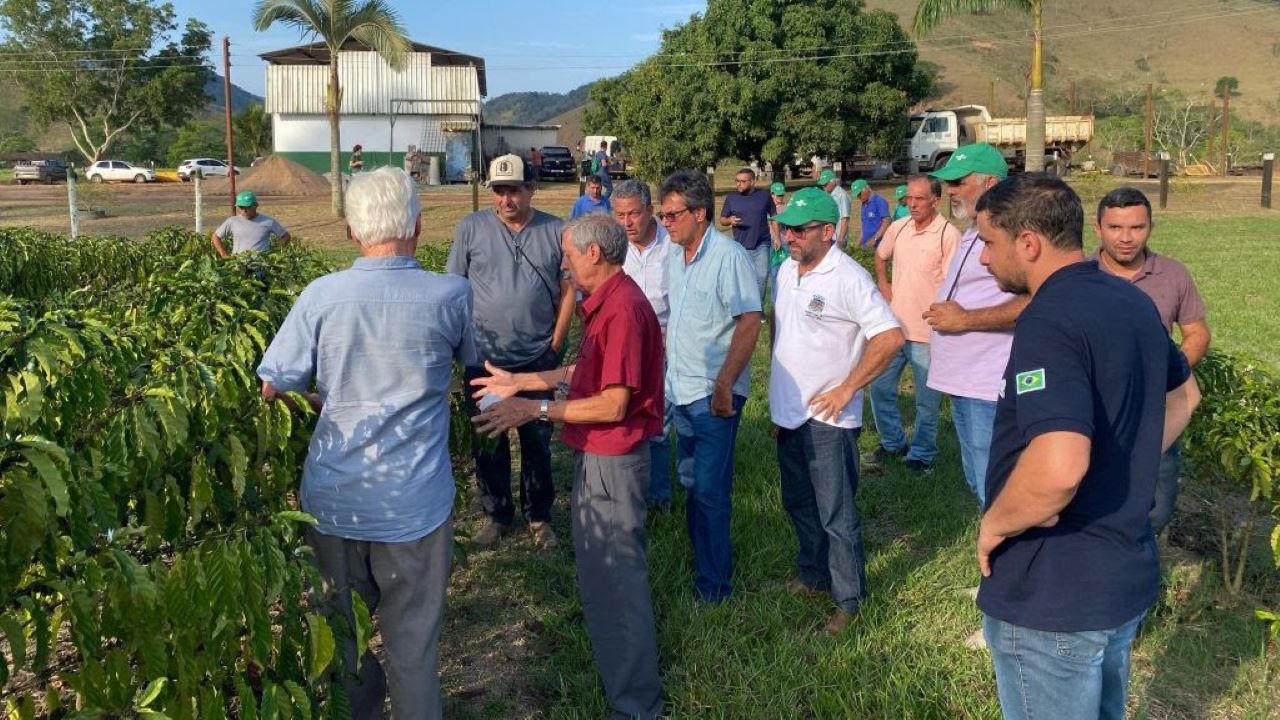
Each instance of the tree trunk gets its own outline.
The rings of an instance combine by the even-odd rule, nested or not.
[[[330,155],[331,211],[335,217],[344,218],[343,178],[341,170],[340,155],[340,124],[341,92],[338,71],[338,52],[334,48],[330,53],[329,85],[326,102],[331,134]]]
[[[1033,44],[1030,74],[1030,89],[1027,100],[1027,120],[1025,170],[1029,172],[1038,172],[1044,169],[1046,118],[1044,98],[1042,32],[1042,2],[1037,0],[1032,5],[1033,23]]]

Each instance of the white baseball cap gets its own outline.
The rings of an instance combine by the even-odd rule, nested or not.
[[[503,186],[519,186],[533,180],[531,168],[527,167],[524,162],[518,155],[508,154],[496,158],[490,163],[488,185],[492,187]]]

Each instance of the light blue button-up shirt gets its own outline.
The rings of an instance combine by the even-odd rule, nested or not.
[[[454,485],[448,452],[449,418],[448,392],[455,358],[465,364],[477,364],[471,326],[472,292],[465,278],[423,271],[416,260],[408,257],[358,258],[350,269],[316,279],[300,295],[268,349],[256,373],[279,390],[306,392],[314,387],[324,402],[309,448],[302,479],[301,507],[320,521],[316,529],[323,534],[363,541],[408,542],[426,536],[449,518],[454,500]]]
[[[727,356],[737,317],[743,313],[762,311],[761,299],[754,269],[746,252],[741,245],[709,226],[691,262],[685,263],[683,248],[672,246],[669,260],[669,292],[670,312],[667,327],[667,353],[666,396],[669,403],[685,405],[712,395],[716,378]],[[747,397],[750,389],[750,362],[734,383],[732,393]]]

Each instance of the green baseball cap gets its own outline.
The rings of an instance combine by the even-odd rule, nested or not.
[[[850,192],[851,195],[856,196],[860,194],[864,190],[869,188],[867,181],[863,179],[858,179],[851,185]]]
[[[786,186],[781,182],[773,182],[769,188],[770,194],[776,196],[784,195],[786,191]]]
[[[895,199],[900,199],[906,196],[908,189],[907,185],[903,184],[899,185],[895,188],[894,195]]]
[[[945,166],[931,173],[930,176],[946,181],[955,181],[975,172],[1002,178],[1008,175],[1008,166],[1001,152],[989,143],[974,143],[961,148],[951,156]]]
[[[237,193],[235,201],[235,207],[242,208],[256,206],[258,203],[256,195],[253,191],[248,190]]]
[[[771,218],[784,226],[799,226],[812,221],[836,224],[840,218],[839,211],[835,201],[828,193],[817,187],[802,188],[794,193],[785,210]]]
[[[831,169],[824,169],[820,173],[816,182],[817,186],[824,186],[837,178],[835,174]]]

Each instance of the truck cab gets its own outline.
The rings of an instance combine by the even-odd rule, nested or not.
[[[932,109],[910,117],[905,142],[905,156],[895,163],[895,171],[905,173],[913,163],[921,171],[929,171],[941,167],[959,147],[976,142],[975,124],[991,121],[991,116],[984,106],[969,105],[945,110]]]

